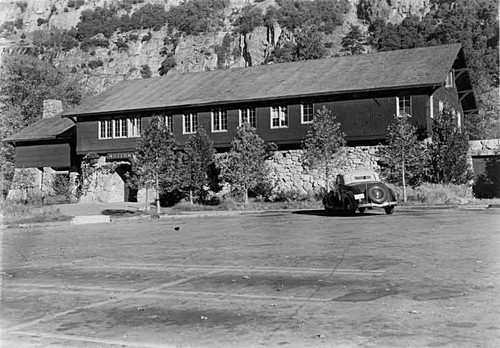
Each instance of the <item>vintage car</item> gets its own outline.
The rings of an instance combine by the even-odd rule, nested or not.
[[[384,208],[386,214],[392,214],[397,202],[396,197],[393,191],[380,181],[378,174],[372,171],[357,171],[337,175],[334,188],[324,196],[323,201],[326,214],[331,214],[335,211],[342,211],[349,215],[353,215],[358,209],[361,214],[367,209],[378,208]]]

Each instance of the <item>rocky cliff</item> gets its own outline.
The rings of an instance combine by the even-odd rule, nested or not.
[[[165,58],[159,53],[165,48],[164,40],[169,34],[166,26],[157,31],[141,30],[124,33],[115,33],[111,38],[109,48],[97,47],[86,51],[79,48],[63,51],[47,50],[40,56],[49,59],[57,66],[82,80],[91,94],[98,93],[119,81],[144,77],[144,71],[149,70],[152,76],[158,76],[158,69]],[[189,35],[182,35],[175,44],[166,45],[176,64],[167,74],[172,74],[256,65],[260,65],[280,41],[291,34],[276,24],[269,27],[258,27],[248,34],[243,35],[235,33],[232,23],[245,5],[253,4],[265,10],[269,5],[277,6],[274,0],[257,1],[247,0],[230,0],[225,16],[223,27],[218,31],[195,36]],[[121,0],[26,0],[12,1],[0,1],[0,25],[10,22],[16,25],[15,30],[8,32],[4,31],[0,39],[0,49],[3,54],[16,50],[21,52],[33,49],[33,38],[41,32],[47,32],[54,28],[69,29],[75,26],[79,21],[82,11],[94,9],[99,6],[119,4]],[[429,10],[430,0],[349,0],[351,7],[345,18],[345,23],[329,36],[329,41],[333,44],[329,51],[332,55],[338,52],[341,37],[345,34],[351,24],[365,25],[363,19],[380,16],[394,22],[399,22],[406,16],[412,14],[423,16]],[[148,3],[163,5],[167,9],[171,6],[180,4],[181,0],[147,0],[134,2],[132,12]],[[117,43],[126,40],[128,47],[125,49]],[[146,41],[141,39],[150,32],[152,37]],[[134,40],[128,40],[132,37],[139,38]]]

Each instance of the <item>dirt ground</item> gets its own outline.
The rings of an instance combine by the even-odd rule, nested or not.
[[[282,347],[499,347],[500,341],[500,209],[478,210],[397,211],[392,216],[376,213],[359,216],[325,216],[321,211],[251,214],[235,216],[168,218],[157,220],[131,220],[102,224],[15,229],[9,228],[1,230],[1,347]]]

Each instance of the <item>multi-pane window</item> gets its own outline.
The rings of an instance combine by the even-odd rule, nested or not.
[[[173,115],[165,115],[165,124],[167,128],[170,132],[173,132]]]
[[[256,128],[256,123],[255,108],[250,108],[246,109],[240,109],[240,125],[247,123],[252,127]]]
[[[227,111],[223,109],[216,109],[212,111],[212,132],[216,132],[227,131]]]
[[[140,137],[140,118],[118,118],[116,119],[100,120],[98,124],[99,126],[98,134],[100,139],[126,138],[129,137]]]
[[[196,132],[198,125],[198,116],[196,112],[192,113],[188,113],[183,115],[183,121],[184,119],[183,126],[183,133],[186,134],[191,134]]]
[[[131,137],[139,137],[140,135],[141,129],[140,118],[129,118],[128,121],[128,136]]]
[[[114,138],[123,138],[128,136],[127,119],[114,119],[113,122],[114,134]]]
[[[439,100],[438,105],[439,114],[442,114],[444,110],[444,102],[441,100]]]
[[[405,115],[411,115],[411,98],[412,97],[408,96],[397,97],[398,103],[398,112],[397,116],[399,117]]]
[[[313,110],[313,104],[311,103],[303,103],[302,106],[302,118],[301,122],[304,123],[310,123],[312,122],[314,117]]]
[[[284,128],[288,127],[288,119],[287,106],[274,106],[272,107],[271,108],[271,128]]]
[[[112,138],[113,136],[113,131],[112,120],[100,120],[99,123],[99,138],[101,139],[105,139]]]

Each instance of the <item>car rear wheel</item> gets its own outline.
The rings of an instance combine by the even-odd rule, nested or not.
[[[380,204],[388,200],[389,198],[389,191],[384,185],[378,184],[377,184],[370,186],[367,193],[368,197],[372,202]]]
[[[389,214],[393,214],[394,208],[394,206],[388,206],[384,208],[386,213],[386,214],[391,215]]]

